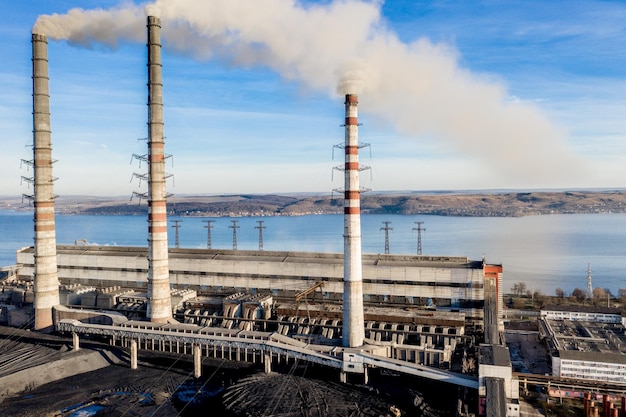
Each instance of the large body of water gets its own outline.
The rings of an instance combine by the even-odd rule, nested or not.
[[[590,264],[594,287],[608,288],[615,295],[619,288],[626,288],[626,214],[592,214],[588,215],[556,215],[509,218],[379,215],[362,215],[362,253],[384,253],[385,241],[384,222],[389,221],[390,254],[415,254],[417,249],[416,221],[423,221],[422,250],[423,255],[466,256],[473,260],[485,259],[489,263],[503,264],[506,291],[516,282],[525,282],[528,289],[541,291],[553,296],[557,287],[569,294],[575,287],[586,289],[587,269]],[[181,247],[207,248],[207,220],[213,220],[211,232],[212,248],[217,249],[233,249],[233,220],[237,221],[237,248],[241,250],[257,250],[259,246],[258,221],[263,221],[263,250],[337,252],[343,252],[343,215],[307,215],[290,217],[251,217],[231,218],[169,217],[170,224],[179,219],[179,241]],[[147,246],[147,218],[140,216],[106,216],[56,215],[57,243],[70,244],[85,238],[89,244],[120,246]],[[16,249],[33,244],[33,213],[0,211],[0,266],[14,264]],[[175,246],[175,229],[169,227],[170,246]]]

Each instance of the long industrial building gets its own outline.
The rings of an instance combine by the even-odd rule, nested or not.
[[[276,297],[291,297],[317,283],[323,283],[321,299],[340,302],[343,290],[343,254],[330,253],[253,251],[169,248],[170,283],[173,287],[194,289],[201,293],[228,294],[239,291],[270,294]],[[365,303],[408,304],[462,312],[470,319],[482,319],[485,296],[485,276],[489,280],[494,268],[500,272],[496,277],[499,282],[502,277],[502,267],[460,257],[410,255],[364,254],[362,258],[363,268],[363,295]],[[98,287],[119,287],[147,289],[148,254],[146,247],[121,247],[82,245],[59,245],[57,249],[58,277],[62,284],[79,284]],[[18,275],[21,280],[29,281],[33,279],[34,267],[33,247],[26,247],[17,251]],[[501,305],[501,294],[497,294],[497,304]],[[496,282],[496,288],[501,289],[503,284]]]

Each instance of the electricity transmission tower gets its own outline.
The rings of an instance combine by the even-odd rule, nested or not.
[[[593,294],[592,277],[591,272],[590,263],[588,263],[587,276],[587,297],[592,300]]]
[[[174,225],[172,226],[175,230],[175,248],[180,248],[179,231],[179,230],[182,226],[179,224],[182,223],[182,220],[175,220],[173,221]]]
[[[237,225],[238,221],[236,220],[231,220],[232,225],[228,227],[233,229],[233,250],[237,250],[237,229],[241,227]]]
[[[417,253],[418,255],[422,255],[422,243],[421,232],[426,230],[427,229],[421,227],[421,225],[425,222],[421,221],[416,221],[418,222],[413,222],[419,226],[417,228],[413,228],[412,230],[416,230],[418,232],[417,237]]]
[[[213,226],[211,225],[216,221],[212,220],[203,220],[203,222],[208,223],[203,227],[207,229],[207,249],[212,249],[212,241],[211,230]]]
[[[263,251],[263,229],[267,228],[264,226],[263,225],[264,221],[257,221],[258,224],[259,225],[254,228],[259,230],[259,251]]]
[[[388,221],[384,221],[382,223],[386,226],[380,229],[385,231],[385,254],[389,254],[390,247],[389,238],[389,231],[394,229],[389,227],[389,225],[393,222]]]

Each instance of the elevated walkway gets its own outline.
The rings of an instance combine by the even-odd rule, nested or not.
[[[17,274],[19,269],[18,265],[13,265],[9,266],[4,266],[0,267],[0,281],[5,281],[3,280],[9,281],[16,280],[17,278]]]
[[[474,389],[478,389],[478,378],[451,372],[417,364],[389,358],[385,358],[364,352],[357,354],[362,359],[364,364],[373,367],[382,368],[401,373],[408,374],[461,386]]]
[[[471,377],[414,363],[389,358],[372,353],[382,349],[378,346],[365,346],[354,349],[335,346],[307,344],[276,333],[242,331],[185,324],[171,324],[161,325],[148,322],[128,322],[122,325],[104,325],[83,323],[76,320],[64,319],[55,324],[58,331],[74,334],[74,348],[78,349],[78,335],[93,335],[109,337],[113,341],[123,341],[131,346],[131,356],[136,356],[137,346],[158,351],[173,351],[185,353],[189,349],[199,364],[199,355],[213,351],[229,357],[232,351],[236,352],[236,359],[260,356],[267,373],[270,369],[272,358],[298,359],[340,370],[343,378],[345,373],[363,373],[367,381],[367,368],[380,368],[475,389],[478,389],[478,379]]]
[[[158,346],[173,346],[178,346],[182,344],[197,346],[246,350],[251,350],[259,353],[274,354],[305,360],[309,362],[340,369],[342,365],[341,359],[314,349],[314,345],[299,346],[299,343],[289,344],[285,343],[280,336],[273,333],[239,331],[235,332],[223,331],[228,329],[205,328],[188,324],[180,325],[173,324],[167,325],[156,325],[146,322],[130,322],[125,325],[104,325],[83,323],[76,320],[63,319],[56,326],[58,331],[76,334],[106,336],[117,339],[135,340],[144,345],[154,346],[156,351]]]

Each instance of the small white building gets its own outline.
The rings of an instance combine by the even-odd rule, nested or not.
[[[622,354],[608,354],[597,352],[593,352],[561,350],[558,357],[552,357],[553,374],[560,377],[584,379],[619,384],[626,384],[626,355]]]
[[[552,320],[561,320],[582,321],[602,323],[615,323],[624,325],[625,316],[623,316],[621,309],[602,307],[580,306],[561,306],[554,305],[550,306],[547,306],[540,311],[540,316]]]
[[[567,306],[559,308],[550,307],[542,310],[539,322],[540,336],[544,338],[549,349],[552,361],[552,374],[559,377],[583,379],[616,384],[626,384],[626,337],[622,312],[616,309],[580,307]]]

